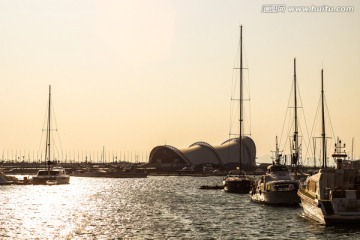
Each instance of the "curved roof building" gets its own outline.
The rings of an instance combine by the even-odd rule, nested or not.
[[[194,166],[195,168],[199,168],[207,164],[226,170],[227,169],[233,169],[239,165],[239,138],[235,138],[226,141],[217,146],[213,146],[205,142],[196,142],[192,144],[187,148],[179,149],[169,145],[158,146],[152,149],[149,159],[149,164],[161,170],[179,170],[186,166]],[[249,167],[256,166],[255,160],[256,156],[256,147],[254,141],[249,137],[243,137],[242,143],[243,145],[243,150],[242,167]]]

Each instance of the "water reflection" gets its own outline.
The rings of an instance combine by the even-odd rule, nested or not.
[[[252,203],[247,195],[230,194],[219,190],[201,190],[197,188],[202,185],[221,184],[221,177],[151,177],[136,179],[72,178],[70,185],[48,186],[0,186],[2,207],[0,223],[0,238],[17,239],[110,239],[118,238],[129,239],[187,239],[191,238],[200,239],[287,239],[292,238],[309,239],[350,238],[355,238],[360,233],[359,229],[334,227],[330,228],[322,226],[303,218],[301,208],[293,208],[273,207],[261,204]]]

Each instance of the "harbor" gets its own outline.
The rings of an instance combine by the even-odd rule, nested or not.
[[[360,239],[360,113],[359,109],[360,44],[360,1],[329,1],[322,5],[314,0],[281,1],[274,3],[259,1],[234,1],[132,0],[86,1],[0,0],[0,239],[83,240],[97,239],[152,240],[192,239],[197,240]]]

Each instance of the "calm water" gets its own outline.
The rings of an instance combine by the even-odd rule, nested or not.
[[[0,239],[291,239],[355,239],[360,237],[360,229],[349,229],[337,227],[325,227],[303,218],[301,208],[274,207],[253,203],[249,199],[248,195],[229,194],[219,190],[201,190],[197,188],[202,185],[222,184],[222,177],[159,177],[151,176],[144,179],[109,179],[72,177],[70,185],[50,186],[0,186],[1,209],[0,214]]]

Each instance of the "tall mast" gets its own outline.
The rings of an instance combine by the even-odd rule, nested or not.
[[[51,128],[51,85],[49,85],[49,92],[48,109],[48,116],[47,127],[46,144],[45,157],[45,161],[48,167],[48,170],[50,167],[50,158],[51,154],[50,147],[51,138],[50,134]]]
[[[325,125],[325,121],[324,104],[324,96],[323,79],[323,68],[321,71],[321,92],[322,110],[322,150],[323,148],[322,155],[322,168],[326,168],[327,167],[326,158],[326,140]]]
[[[242,144],[242,139],[243,133],[242,135],[243,128],[242,130],[243,116],[243,68],[242,49],[242,24],[240,27],[240,85],[239,83],[240,89],[240,110],[239,129],[239,167],[241,171],[242,157],[243,153]]]
[[[298,126],[297,101],[297,91],[296,72],[296,58],[294,58],[294,122],[295,120],[294,125],[295,125],[294,130],[294,147],[295,152],[293,156],[293,160],[292,163],[294,166],[298,166],[299,154],[298,134]]]

